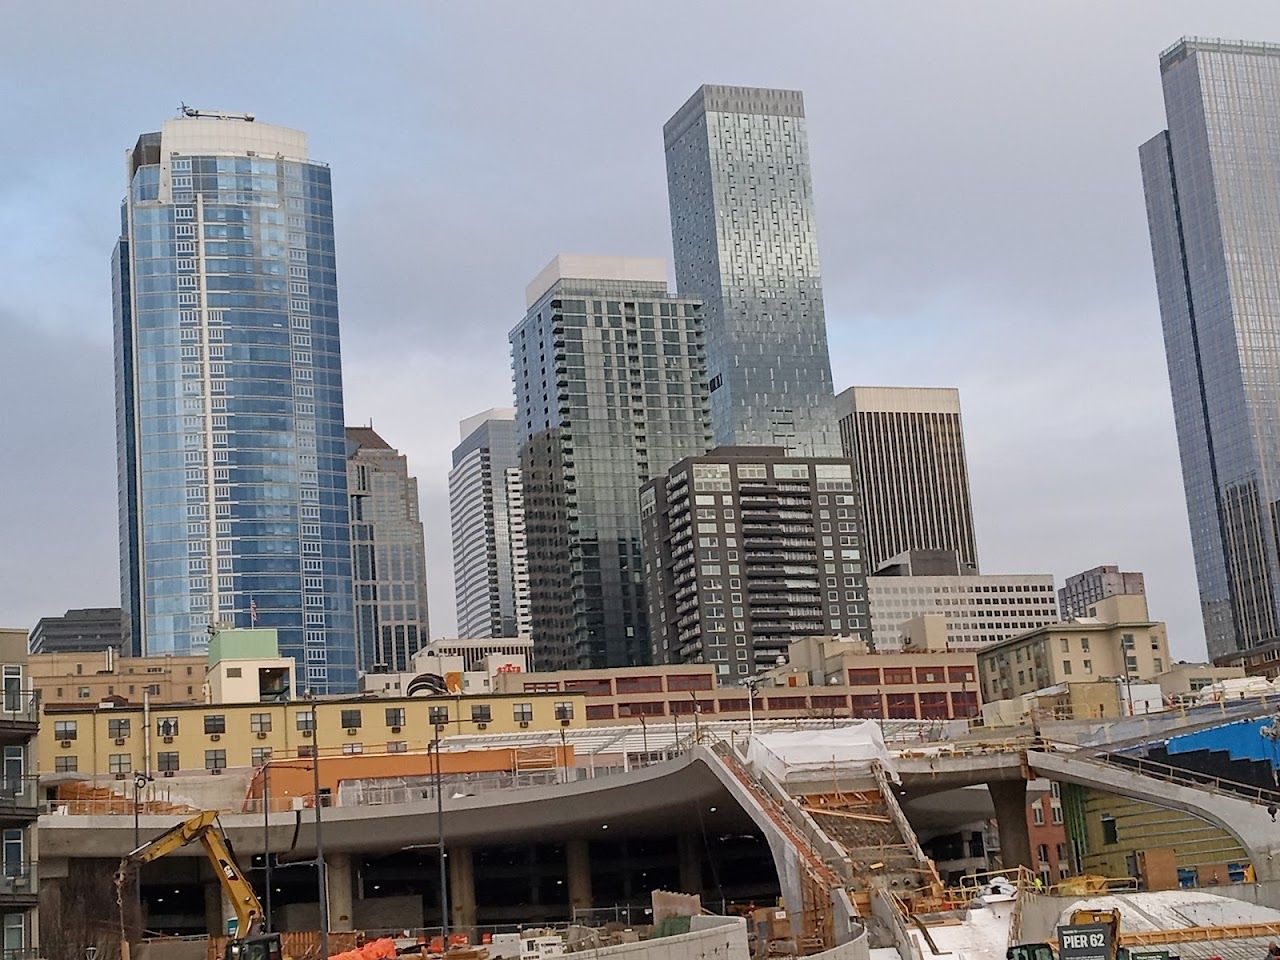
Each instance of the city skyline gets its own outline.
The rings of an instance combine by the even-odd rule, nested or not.
[[[1008,290],[985,299],[964,288],[995,280],[985,262],[999,246],[986,250],[975,274],[959,269],[955,257],[940,256],[939,240],[955,236],[950,221],[963,221],[964,197],[951,196],[955,211],[933,204],[941,231],[876,229],[877,179],[883,177],[889,155],[878,147],[859,147],[854,169],[869,181],[850,191],[837,173],[849,154],[839,146],[858,128],[906,131],[915,121],[880,116],[864,96],[845,104],[827,53],[828,72],[755,66],[745,70],[722,56],[698,63],[697,74],[659,82],[653,92],[622,102],[619,117],[602,116],[590,95],[573,106],[590,112],[590,128],[605,134],[625,129],[638,161],[601,177],[596,164],[574,167],[584,190],[574,201],[577,221],[555,228],[557,237],[545,243],[516,229],[521,239],[501,250],[485,250],[478,235],[462,244],[486,264],[484,286],[496,292],[477,313],[460,314],[457,294],[448,290],[437,305],[399,291],[384,271],[405,256],[375,233],[368,214],[394,210],[370,187],[397,167],[384,156],[359,169],[348,102],[333,104],[335,124],[313,105],[299,110],[241,84],[223,92],[203,79],[192,82],[211,104],[253,110],[276,121],[308,130],[317,142],[316,153],[330,161],[351,199],[337,211],[338,244],[343,259],[344,317],[348,317],[343,334],[344,359],[355,372],[348,385],[348,422],[374,421],[391,442],[409,455],[411,468],[424,482],[433,599],[438,612],[450,610],[447,511],[442,494],[453,423],[474,410],[508,402],[503,334],[523,281],[554,248],[670,256],[660,126],[696,82],[741,80],[804,90],[809,114],[835,389],[859,382],[960,386],[965,394],[976,517],[986,567],[993,569],[1052,569],[1059,575],[1112,560],[1148,572],[1154,614],[1170,620],[1174,648],[1195,625],[1172,609],[1190,582],[1186,524],[1177,477],[1162,477],[1156,497],[1149,489],[1132,498],[1064,453],[1058,460],[1039,450],[1040,463],[1005,464],[1004,431],[1028,427],[1052,430],[1068,450],[1112,442],[1148,477],[1176,466],[1163,373],[1156,361],[1156,376],[1120,384],[1121,368],[1159,358],[1154,302],[1143,245],[1140,189],[1134,182],[1131,146],[1159,124],[1158,85],[1151,78],[1156,54],[1183,33],[1208,32],[1262,39],[1280,37],[1280,25],[1259,21],[1201,25],[1192,17],[1163,16],[1139,28],[1128,18],[1121,50],[1108,49],[1099,70],[1111,78],[1120,70],[1143,109],[1103,111],[1108,133],[1105,162],[1090,164],[1087,178],[1068,179],[1064,193],[1101,181],[1108,207],[1123,206],[1123,282],[1104,270],[1102,290],[1127,290],[1117,305],[1055,287],[1048,270],[1010,271]],[[8,180],[20,214],[28,194],[45,200],[51,216],[26,242],[33,252],[3,249],[17,281],[0,300],[0,337],[5,337],[7,401],[18,407],[42,385],[46,401],[12,426],[19,444],[58,433],[73,439],[77,457],[56,453],[49,462],[55,471],[45,489],[24,496],[22,509],[3,514],[29,548],[22,562],[7,568],[2,602],[27,626],[42,614],[113,602],[110,446],[101,439],[102,417],[95,409],[109,393],[109,357],[104,368],[103,284],[77,278],[102,276],[103,222],[94,205],[110,207],[118,198],[118,166],[105,177],[72,178],[64,199],[47,178],[30,170]],[[1048,405],[1034,400],[1043,370],[1032,377],[1026,361],[1042,357],[1053,338],[1053,323],[1031,313],[1087,318],[1080,335],[1118,335],[1123,360],[1102,356],[1095,342],[1090,365],[1073,371],[1074,387],[1084,383],[1099,404],[1138,400],[1135,411],[1107,429],[1081,429],[1080,424],[1045,418],[1079,406]],[[76,135],[33,123],[56,169],[77,169],[66,148],[117,163],[119,141],[163,108],[132,104],[127,109],[102,112],[77,125]],[[985,343],[986,370],[948,370],[965,356],[952,329],[962,319],[988,332],[1017,329],[1027,342]],[[975,174],[975,152],[954,126],[946,129],[960,155],[913,160],[912,170],[935,171],[954,185],[958,169],[990,186],[1000,178]],[[1017,530],[1003,530],[994,509],[1008,502],[1016,493],[1021,529],[1028,530],[1039,509],[1050,513],[1035,529],[1077,527],[1081,531],[1021,544]],[[894,266],[879,286],[873,281],[889,253],[908,251],[939,278],[928,290],[911,283],[912,274]],[[27,278],[49,277],[48,269],[32,258],[39,251],[54,264],[71,265],[70,282],[37,300]],[[1100,80],[1080,77],[1080,93],[1069,95],[1055,79],[1048,114],[1095,90]],[[510,111],[485,118],[489,137],[508,139],[511,132],[526,129]],[[452,278],[440,240],[428,240],[434,286]],[[21,568],[50,569],[55,562],[66,574],[66,585],[54,590]],[[72,495],[80,507],[72,527],[50,515],[52,506]],[[383,372],[403,356],[422,373],[397,384]],[[450,348],[441,352],[424,343],[423,330],[450,330]],[[1062,242],[1037,231],[1018,245],[1044,244],[1048,254],[1063,252]],[[1009,195],[1026,204],[1030,179],[1016,176],[1006,185]],[[861,232],[873,233],[887,253],[869,257],[850,256],[851,251],[872,252]],[[480,191],[492,185],[493,171],[480,169],[473,182]],[[1010,55],[1008,69],[1029,67],[1029,51]],[[994,212],[997,221],[1031,227],[1002,207]],[[546,189],[558,204],[567,193],[553,177]],[[1049,312],[1037,291],[1069,302]],[[930,204],[900,195],[916,216]],[[432,157],[450,170],[454,147]],[[1121,328],[1119,316],[1142,328],[1141,337]],[[997,97],[996,108],[1030,119]],[[1029,41],[1029,49],[1049,56],[1048,45]],[[1193,636],[1181,652],[1193,656],[1199,643]],[[19,514],[38,513],[43,521],[35,527]],[[977,87],[960,91],[966,104],[977,97]],[[1047,201],[1037,195],[1032,205],[1043,215]],[[368,133],[391,129],[370,119]],[[392,135],[402,146],[410,135],[398,129]],[[947,299],[945,309],[931,308],[931,299]],[[448,632],[448,617],[435,624],[437,632]],[[1024,407],[1011,422],[1006,413],[1015,405]],[[28,371],[51,371],[37,383]],[[890,26],[878,25],[891,40],[898,36]],[[616,197],[617,190],[637,192],[637,198]],[[1085,253],[1087,265],[1107,257]],[[1111,257],[1118,245],[1101,238]],[[1182,563],[1173,565],[1165,554],[1181,555]],[[974,385],[997,380],[999,389]],[[1074,117],[1093,131],[1090,118]],[[64,251],[57,236],[71,237]],[[463,132],[476,138],[477,123]],[[106,486],[106,524],[101,518]]]

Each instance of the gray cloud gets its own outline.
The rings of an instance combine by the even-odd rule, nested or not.
[[[224,3],[194,41],[161,3],[131,3],[129,17],[95,3],[29,6],[0,40],[0,126],[7,140],[0,154],[0,420],[9,462],[0,509],[9,544],[0,581],[0,622],[29,626],[43,613],[114,599],[116,575],[108,253],[118,227],[124,149],[185,101],[240,110],[310,131],[313,153],[334,167],[349,422],[374,421],[422,478],[434,633],[453,628],[445,475],[458,418],[511,400],[505,334],[521,313],[523,285],[557,250],[670,255],[660,125],[702,81],[801,87],[806,93],[836,383],[956,383],[963,391],[984,568],[1067,572],[1106,561],[1146,570],[1155,613],[1168,619],[1177,654],[1204,653],[1136,162],[1136,145],[1163,126],[1156,54],[1184,32],[1280,40],[1280,11],[1255,5],[1172,3],[794,4],[661,1],[646,3]]]

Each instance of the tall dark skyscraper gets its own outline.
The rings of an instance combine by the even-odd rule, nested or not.
[[[867,570],[873,575],[884,562],[905,551],[916,550],[953,552],[964,574],[977,573],[978,562],[958,389],[951,388],[851,387],[837,396],[836,405],[843,453],[854,460],[861,496]]]
[[[419,512],[418,480],[409,474],[407,458],[392,447],[371,427],[347,427],[348,485],[350,501],[355,619],[360,671],[410,671],[413,656],[429,639],[425,538]]]
[[[803,100],[799,91],[703,85],[664,126],[671,222],[678,294],[703,301],[712,420],[716,444],[780,446],[805,455],[840,456],[839,436],[831,410],[833,387],[828,352]]]
[[[202,653],[213,626],[275,628],[282,653],[297,659],[300,680],[317,693],[351,692],[357,686],[350,537],[330,173],[326,165],[309,159],[306,134],[256,121],[252,116],[188,113],[139,138],[126,155],[128,190],[113,262],[123,624],[134,652],[146,655]]]
[[[681,459],[704,451],[710,440],[701,304],[668,295],[665,266],[661,260],[560,255],[526,288],[527,313],[510,334],[524,493],[531,622],[535,658],[540,669],[593,668],[646,664],[650,654],[644,593],[639,504],[640,486]]]
[[[1276,641],[1280,580],[1276,545],[1280,535],[1280,433],[1275,426],[1280,404],[1280,283],[1275,276],[1280,257],[1280,45],[1185,38],[1159,57],[1168,127],[1140,147],[1152,248],[1187,503],[1209,653],[1215,658]]]

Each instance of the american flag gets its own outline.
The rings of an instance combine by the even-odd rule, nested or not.
[[[256,599],[251,596],[249,607],[251,626],[256,626],[257,618],[257,612]]]

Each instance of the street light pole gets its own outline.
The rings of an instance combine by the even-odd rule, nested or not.
[[[440,744],[441,724],[435,724],[435,737],[432,743],[435,754],[435,786],[437,810],[437,845],[439,864],[439,875],[442,927],[442,950],[447,954],[449,941],[450,915],[447,875],[446,852],[444,834],[442,767]]]
[[[264,933],[272,931],[272,893],[271,856],[269,836],[269,759],[264,761],[262,769],[263,781],[262,801],[263,805],[263,839],[264,849],[263,853],[265,880],[265,900]]]
[[[140,835],[140,793],[153,779],[147,772],[135,772],[133,780],[134,800],[134,851],[141,846]],[[135,868],[134,873],[135,896],[140,927],[142,920],[142,905],[140,875],[140,868]]]
[[[330,921],[327,882],[327,866],[325,862],[323,848],[321,802],[319,769],[318,700],[313,695],[311,699],[313,738],[312,746],[313,774],[313,802],[315,818],[316,862],[321,927],[320,932],[322,957],[329,957],[329,933]]]
[[[748,690],[749,732],[749,736],[754,736],[754,699],[760,680],[759,676],[745,677],[741,682]]]

